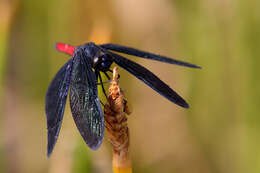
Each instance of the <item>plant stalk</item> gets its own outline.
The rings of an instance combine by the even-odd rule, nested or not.
[[[105,106],[105,122],[109,140],[112,145],[113,149],[113,159],[112,164],[114,173],[132,173],[131,161],[130,157],[129,146],[129,129],[127,125],[127,119],[126,115],[128,115],[131,113],[128,106],[127,102],[124,98],[123,92],[119,85],[118,80],[118,69],[116,66],[113,70],[113,79],[110,83],[109,91],[108,96],[107,102]]]

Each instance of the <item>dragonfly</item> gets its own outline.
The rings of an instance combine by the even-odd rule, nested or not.
[[[63,43],[57,43],[55,47],[59,51],[72,56],[60,69],[54,77],[48,88],[45,101],[45,109],[47,120],[48,141],[47,148],[47,156],[50,157],[58,138],[61,126],[67,98],[68,92],[70,90],[69,98],[72,115],[79,132],[86,143],[92,150],[98,149],[102,143],[104,136],[104,118],[100,100],[98,96],[98,80],[99,78],[104,94],[105,92],[101,76],[103,72],[107,78],[110,79],[108,72],[112,72],[110,68],[113,62],[130,73],[170,101],[184,108],[189,108],[188,104],[185,100],[166,84],[150,71],[144,67],[114,52],[122,53],[138,57],[192,68],[201,68],[201,67],[190,63],[174,59],[129,47],[116,44],[100,44],[98,45],[92,42],[87,43],[79,46],[73,46]]]

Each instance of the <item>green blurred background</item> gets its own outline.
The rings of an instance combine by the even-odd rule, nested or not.
[[[66,108],[61,132],[53,154],[49,160],[46,156],[47,134],[44,107],[45,95],[49,82],[61,66],[67,61],[69,57],[57,52],[53,49],[55,42],[59,41],[77,45],[91,41],[98,43],[104,43],[111,42],[130,46],[180,59],[202,66],[202,70],[192,69],[154,62],[127,56],[131,59],[147,67],[173,88],[189,102],[191,108],[187,110],[174,105],[122,69],[120,82],[133,109],[133,113],[129,117],[129,124],[131,140],[131,152],[134,172],[149,173],[165,172],[174,173],[260,173],[260,100],[260,80],[258,76],[260,72],[260,1],[254,0],[198,0],[194,1],[186,0],[131,0],[127,1],[113,0],[90,1],[86,0],[46,0],[42,1],[30,0],[0,0],[0,121],[1,125],[0,136],[0,172],[15,173],[79,173],[83,172],[104,173],[111,173],[111,148],[106,139],[98,151],[92,151],[87,147],[76,129],[68,105]]]

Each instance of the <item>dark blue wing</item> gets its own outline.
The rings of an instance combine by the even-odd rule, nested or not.
[[[114,44],[102,44],[101,47],[109,50],[116,51],[121,53],[125,53],[126,54],[131,55],[148,59],[159,61],[172,64],[194,68],[201,68],[201,67],[190,63],[174,59],[169,58],[164,56],[158,55],[143,51],[133,48],[120,45]]]
[[[91,60],[85,56],[83,50],[78,49],[74,55],[73,62],[73,66],[71,78],[70,93],[70,104],[73,117],[77,127],[81,135],[90,148],[94,150],[98,149],[102,142],[104,135],[104,119],[103,114],[98,96],[97,84],[97,80],[95,74],[92,70],[91,64]]]
[[[58,72],[54,78],[49,86],[46,96],[45,105],[45,109],[47,118],[48,138],[48,143],[47,152],[48,158],[52,152],[57,140],[59,133],[63,117],[69,87],[72,65],[72,60],[69,60]]]
[[[190,107],[189,106],[184,99],[180,96],[167,85],[151,72],[142,66],[134,62],[119,55],[109,52],[114,58],[115,63],[129,72],[135,76],[153,89],[166,98],[172,102],[182,107],[186,108]]]

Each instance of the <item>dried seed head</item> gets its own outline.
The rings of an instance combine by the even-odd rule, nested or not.
[[[118,70],[116,66],[113,70],[113,79],[110,83],[108,98],[108,102],[105,106],[105,112],[104,117],[105,115],[106,128],[108,133],[108,137],[111,144],[112,144],[113,150],[113,167],[115,172],[119,169],[121,170],[125,168],[127,169],[127,172],[131,171],[131,164],[129,152],[129,132],[127,124],[127,119],[126,115],[131,113],[130,112],[129,107],[128,108],[127,102],[124,98],[123,92],[122,91],[119,86],[118,79]]]

